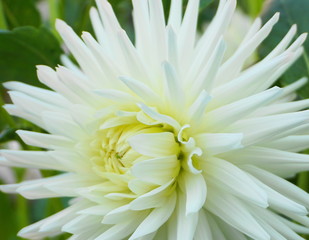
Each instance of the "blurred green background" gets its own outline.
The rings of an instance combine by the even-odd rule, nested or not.
[[[89,9],[96,4],[94,0],[0,0],[0,105],[10,101],[1,83],[12,80],[17,80],[37,86],[44,87],[37,79],[35,66],[41,64],[53,67],[60,63],[60,57],[64,52],[62,42],[54,27],[55,19],[59,18],[65,20],[79,35],[84,31],[93,32],[89,19]],[[298,34],[309,31],[309,0],[238,0],[238,9],[248,16],[250,22],[260,15],[264,22],[276,12],[281,12],[280,20],[269,37],[261,45],[256,55],[257,60],[263,57],[276,45],[289,29],[293,23],[298,23]],[[49,199],[30,201],[26,200],[20,196],[0,193],[0,240],[11,240],[20,239],[15,235],[21,228],[53,214],[67,206],[69,199]],[[16,129],[24,129],[36,131],[43,131],[36,126],[24,120],[11,117],[0,107],[0,148],[7,148],[13,146],[33,150],[34,148],[23,144],[15,133]],[[304,76],[309,76],[309,41],[305,41],[305,55],[286,73],[278,80],[277,85],[284,86]],[[130,37],[134,42],[134,33],[131,15],[132,6],[130,0],[110,0],[120,22]],[[215,12],[219,1],[213,0],[201,0],[200,7],[199,29],[202,30],[211,19]],[[10,180],[19,182],[25,179],[43,176],[45,177],[57,174],[53,171],[26,171],[22,169],[14,169],[9,172]],[[308,173],[303,173],[290,180],[307,191],[309,190]],[[299,98],[309,98],[309,84],[299,90]],[[4,174],[3,170],[0,174],[0,183],[8,182],[8,177]],[[167,18],[170,0],[163,0]],[[70,235],[63,235],[52,239],[65,239]]]

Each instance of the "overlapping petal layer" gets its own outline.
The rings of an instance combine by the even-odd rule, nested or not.
[[[71,206],[52,216],[21,230],[20,236],[31,239],[39,239],[65,232],[72,233],[72,240],[170,239],[185,240],[302,239],[297,233],[308,233],[309,221],[307,214],[309,195],[280,177],[290,177],[303,170],[309,170],[309,156],[297,152],[307,149],[309,141],[309,123],[308,100],[294,101],[294,91],[306,83],[306,79],[302,79],[285,88],[271,87],[281,74],[302,54],[305,34],[291,42],[297,31],[294,25],[286,36],[266,58],[247,68],[245,62],[267,36],[280,16],[276,14],[263,27],[259,18],[255,21],[242,42],[232,56],[224,61],[225,49],[230,47],[224,38],[236,5],[236,0],[221,0],[217,13],[205,32],[197,39],[196,34],[199,0],[189,0],[186,10],[182,14],[182,1],[172,0],[169,18],[166,25],[161,0],[133,0],[133,12],[136,43],[132,43],[118,22],[109,3],[105,0],[97,0],[97,9],[93,8],[90,13],[97,41],[88,33],[83,33],[81,39],[62,21],[57,21],[57,29],[80,66],[76,66],[65,57],[64,64],[54,70],[45,66],[38,66],[38,79],[53,90],[45,90],[15,82],[6,82],[13,103],[4,106],[10,114],[29,120],[46,130],[48,134],[20,130],[18,133],[25,143],[45,149],[45,151],[20,151],[2,150],[0,161],[3,165],[57,170],[63,172],[57,176],[0,187],[3,191],[11,193],[17,192],[30,199],[67,196],[72,197]]]

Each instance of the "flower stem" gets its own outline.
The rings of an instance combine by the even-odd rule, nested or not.
[[[0,2],[0,29],[8,29],[6,20],[5,18],[3,8],[3,4],[1,0]]]
[[[29,217],[28,208],[28,204],[27,200],[23,197],[19,195],[17,195],[17,207],[18,211],[16,211],[17,213],[18,228],[21,229],[28,225],[29,223],[28,215]]]
[[[306,191],[308,191],[309,187],[308,189],[309,177],[309,173],[307,172],[303,172],[299,174],[298,177],[297,182],[297,186],[298,186],[302,189]]]
[[[59,0],[48,0],[49,8],[49,18],[50,24],[52,31],[56,37],[60,40],[60,37],[55,27],[55,25],[56,19],[60,17],[60,13],[59,8],[60,3]]]

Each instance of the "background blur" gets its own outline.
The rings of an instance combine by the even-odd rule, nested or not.
[[[35,66],[43,64],[53,67],[61,63],[60,56],[66,52],[61,40],[54,27],[55,18],[59,18],[65,20],[80,35],[84,30],[93,33],[89,19],[89,9],[96,4],[94,0],[0,0],[0,105],[10,102],[2,83],[8,81],[15,80],[41,87],[45,87],[37,79]],[[264,41],[258,51],[250,60],[249,65],[266,55],[279,41],[285,34],[294,22],[298,24],[298,34],[309,31],[309,0],[238,0],[238,11],[234,19],[235,23],[226,36],[228,47],[227,55],[237,47],[251,22],[260,14],[264,22],[270,18],[276,11],[281,13],[280,20],[269,37]],[[20,196],[14,195],[9,196],[0,192],[0,240],[12,240],[19,239],[15,234],[23,227],[53,214],[67,206],[69,199],[54,199],[29,201]],[[39,149],[24,144],[14,132],[18,129],[24,129],[43,132],[43,130],[24,120],[11,117],[0,107],[0,149],[7,148],[33,150]],[[46,171],[15,169],[0,167],[0,184],[19,182],[24,180],[50,176],[58,173],[54,171]],[[304,76],[309,76],[309,40],[305,44],[305,54],[294,66],[279,79],[276,85],[283,86],[295,81]],[[134,36],[131,15],[132,6],[130,0],[110,0],[121,24],[134,42]],[[218,0],[201,0],[200,9],[199,30],[203,31],[214,14],[218,4]],[[309,178],[308,173],[302,173],[291,181],[307,191],[309,190]],[[309,98],[309,83],[298,92],[298,98]],[[167,16],[171,0],[163,0]],[[58,240],[65,239],[70,235],[64,235],[51,239]],[[188,2],[184,0],[184,5]]]

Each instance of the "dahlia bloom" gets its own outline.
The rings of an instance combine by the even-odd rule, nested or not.
[[[280,16],[276,14],[262,27],[260,18],[255,21],[240,45],[228,60],[223,60],[226,47],[224,35],[235,9],[236,0],[221,0],[216,15],[202,36],[197,41],[196,34],[199,0],[190,0],[182,17],[182,0],[173,0],[168,20],[166,24],[161,0],[133,0],[135,36],[134,45],[119,24],[109,3],[105,0],[97,0],[97,9],[91,9],[91,18],[97,40],[85,31],[81,39],[60,19],[55,26],[80,66],[76,66],[64,57],[64,65],[54,69],[44,66],[38,66],[38,79],[55,91],[45,90],[16,82],[5,83],[14,104],[4,106],[10,114],[24,118],[45,129],[48,133],[41,133],[19,130],[18,133],[26,144],[46,149],[46,151],[24,151],[2,150],[1,164],[9,166],[59,170],[59,175],[0,187],[5,192],[18,193],[30,199],[57,197],[72,197],[69,207],[58,213],[21,230],[18,235],[30,239],[38,239],[67,232],[72,234],[71,240],[119,240],[123,239],[156,240],[236,240],[302,239],[297,233],[308,233],[309,221],[307,216],[309,204],[308,194],[284,179],[309,169],[309,157],[299,152],[307,148],[309,143],[309,111],[303,110],[309,106],[309,100],[294,101],[295,95],[294,91],[304,85],[307,79],[302,79],[285,88],[271,87],[278,78],[303,52],[302,44],[307,36],[302,35],[291,44],[297,28],[292,27],[275,49],[265,59],[245,69],[244,63],[267,36]]]

